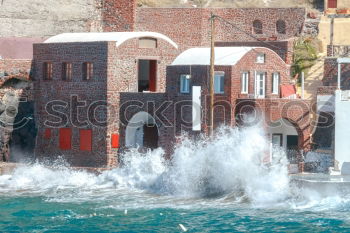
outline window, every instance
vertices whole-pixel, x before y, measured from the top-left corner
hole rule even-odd
[[[282,147],[283,143],[282,145],[283,139],[283,135],[281,134],[272,134],[272,143],[273,147]]]
[[[255,81],[255,94],[256,98],[265,98],[265,73],[261,72],[257,72],[255,76],[256,76]]]
[[[256,63],[265,63],[265,54],[258,54],[257,56]]]
[[[89,62],[85,62],[84,64],[83,62],[83,80],[90,80],[93,76],[93,63]]]
[[[215,73],[214,80],[214,93],[219,94],[225,93],[224,92],[224,78],[225,74],[222,72]]]
[[[83,151],[92,151],[92,130],[90,129],[83,129],[81,130],[80,131],[80,150]]]
[[[140,38],[139,41],[139,48],[157,48],[157,39],[151,38]]]
[[[141,59],[139,60],[138,61],[138,92],[156,92],[157,88],[157,60],[149,60]]]
[[[62,66],[62,80],[71,80],[72,78],[72,63],[63,63]]]
[[[255,20],[253,23],[253,30],[254,34],[263,34],[263,26],[261,21],[259,20]]]
[[[59,130],[59,148],[62,150],[70,150],[71,148],[71,144],[72,130],[69,128],[62,128],[60,129]]]
[[[279,73],[273,73],[272,76],[272,94],[278,94],[279,92],[279,87],[280,77]]]
[[[282,20],[278,20],[276,23],[276,29],[277,33],[282,34],[286,34],[286,22]]]
[[[53,71],[53,67],[51,62],[44,62],[43,67],[43,79],[46,80],[51,80],[52,78]]]
[[[248,93],[249,78],[249,74],[248,72],[244,72],[242,73],[241,82],[241,93],[246,94]]]
[[[181,75],[180,78],[180,93],[190,93],[190,83],[191,75]]]

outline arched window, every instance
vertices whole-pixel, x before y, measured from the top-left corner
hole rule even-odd
[[[282,34],[286,34],[286,22],[282,20],[278,20],[276,23],[276,29],[277,33]]]
[[[263,34],[263,26],[261,21],[259,20],[255,20],[253,23],[253,30],[254,34]]]

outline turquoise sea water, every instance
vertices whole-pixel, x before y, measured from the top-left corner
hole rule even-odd
[[[236,204],[224,207],[218,207],[215,200],[205,200],[207,206],[201,207],[197,199],[184,207],[180,205],[175,206],[172,200],[168,207],[155,207],[149,206],[145,208],[130,207],[125,215],[125,209],[119,207],[126,204],[117,204],[121,201],[116,193],[115,197],[105,201],[58,202],[42,196],[34,197],[2,197],[0,203],[1,212],[0,231],[5,232],[15,231],[22,232],[79,232],[83,231],[100,232],[181,232],[179,224],[183,224],[190,232],[272,232],[346,232],[350,232],[349,204],[341,204],[337,207],[325,210],[309,209],[293,209],[285,207],[273,208],[255,208],[247,204]]]
[[[346,182],[323,179],[321,183],[313,182],[296,182],[288,176],[286,156],[282,152],[274,154],[272,162],[266,164],[261,161],[269,145],[263,131],[256,127],[242,129],[224,129],[211,141],[204,140],[194,142],[185,138],[176,148],[171,161],[165,160],[163,150],[157,150],[143,154],[133,150],[122,157],[122,166],[98,175],[71,169],[58,163],[47,166],[40,164],[25,165],[17,168],[12,174],[0,176],[0,232],[182,232],[186,230],[190,232],[350,232],[350,190]]]

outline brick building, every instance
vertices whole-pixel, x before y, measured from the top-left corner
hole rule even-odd
[[[38,133],[36,149],[36,156],[40,158],[63,156],[74,166],[103,166],[107,164],[113,164],[118,145],[112,147],[112,138],[118,136],[119,122],[119,92],[165,92],[165,73],[166,65],[172,62],[177,54],[177,45],[169,38],[159,33],[141,32],[118,32],[116,33],[84,33],[62,34],[51,38],[43,43],[34,45],[34,68],[36,72],[34,83],[36,106],[36,118],[38,129]]]
[[[291,151],[290,158],[295,163],[297,159],[296,150],[309,150],[310,133],[309,102],[297,99],[294,90],[290,91],[291,84],[290,75],[290,66],[283,61],[280,56],[270,49],[259,47],[215,47],[215,101],[214,126],[226,125],[235,126],[245,121],[244,117],[255,115],[254,121],[262,121],[266,128],[272,143]],[[209,83],[209,66],[210,48],[192,48],[181,53],[167,69],[166,86],[166,93],[120,93],[121,109],[120,144],[121,148],[146,147],[154,148],[160,146],[169,151],[178,136],[185,132],[194,136],[208,131],[209,123],[208,119]],[[193,99],[196,91],[191,88],[200,88],[198,103]]]
[[[236,64],[217,65],[218,70],[222,69],[231,79],[225,78],[225,92],[229,91],[230,95],[221,95],[216,98],[223,103],[226,115],[216,115],[217,126],[222,122],[235,126],[239,106],[246,106],[247,101],[252,105],[257,106],[265,113],[272,112],[268,118],[273,122],[285,117],[297,129],[292,133],[298,135],[299,148],[307,147],[308,142],[307,129],[298,122],[297,116],[291,116],[284,111],[278,113],[274,111],[276,99],[278,109],[284,109],[285,104],[292,102],[305,103],[297,100],[280,99],[282,92],[272,93],[271,75],[274,71],[280,74],[280,85],[289,84],[289,70],[292,59],[293,40],[303,32],[306,12],[304,8],[266,8],[262,9],[252,8],[239,9],[231,8],[136,8],[136,0],[103,0],[89,20],[81,19],[85,28],[71,27],[73,31],[85,31],[91,33],[76,33],[60,34],[47,39],[45,43],[34,44],[33,73],[34,81],[36,110],[35,119],[38,129],[35,152],[38,158],[63,156],[74,166],[99,166],[112,165],[116,163],[114,156],[120,148],[127,146],[125,135],[127,125],[123,123],[139,108],[129,108],[120,115],[119,109],[129,105],[130,100],[136,101],[136,105],[149,100],[147,104],[147,112],[160,110],[156,106],[167,107],[161,104],[169,100],[179,100],[190,101],[189,95],[178,95],[172,89],[179,85],[170,77],[177,76],[183,69],[198,73],[191,78],[191,82],[198,79],[196,75],[207,77],[207,65],[188,64],[167,66],[172,64],[176,57],[192,48],[208,46],[210,29],[208,19],[212,11],[217,17],[216,24],[216,46],[225,47],[245,46],[248,51]],[[241,93],[232,86],[240,80],[236,71],[248,57],[261,50],[267,55],[266,60],[270,62],[270,57],[281,66],[277,68],[264,68],[261,74],[265,73],[264,98],[256,98],[253,80],[253,70],[257,68],[257,64],[244,68],[248,71],[249,81],[247,93]],[[182,130],[176,127],[170,128],[158,135],[157,145],[171,147],[167,140],[174,141],[176,135],[180,135]],[[188,131],[192,128],[190,119],[192,114],[188,115],[177,124]],[[157,123],[150,117],[149,126],[144,129],[147,134],[155,136],[155,131],[151,128]],[[166,112],[167,118],[176,120],[173,115],[183,105],[176,105],[174,111]],[[201,131],[206,132],[208,127],[205,119],[201,126]],[[18,60],[9,62],[23,62],[24,67],[31,59],[24,61]],[[208,89],[205,83],[201,83],[202,92]],[[153,147],[156,142],[146,142],[146,146]],[[143,119],[146,115],[142,113],[134,119]],[[22,50],[29,51],[32,43]],[[282,144],[286,142],[287,138],[280,138]],[[226,107],[233,105],[239,104],[237,108]],[[108,33],[95,33],[91,31],[110,32]],[[47,31],[45,35],[57,34]],[[303,107],[300,113],[307,114]],[[32,40],[40,42],[40,37]],[[129,145],[135,145],[132,139]],[[120,106],[120,102],[128,104]]]

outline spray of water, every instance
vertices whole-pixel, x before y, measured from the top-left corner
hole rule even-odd
[[[164,159],[164,151],[159,149],[142,154],[136,151],[129,151],[122,156],[123,166],[97,175],[82,171],[73,170],[65,166],[48,167],[40,164],[20,167],[15,170],[13,174],[0,176],[0,195],[28,194],[38,194],[66,201],[69,197],[91,199],[124,195],[127,201],[131,192],[149,196],[155,203],[159,202],[160,197],[166,198],[188,200],[198,199],[203,200],[218,200],[248,202],[258,206],[290,202],[297,199],[301,200],[302,206],[310,204],[317,195],[305,189],[293,188],[288,176],[286,156],[283,152],[274,154],[273,160],[267,164],[263,162],[263,158],[267,156],[269,146],[264,130],[257,126],[243,128],[221,128],[212,139],[192,140],[186,137],[176,146],[171,160]],[[294,208],[300,208],[301,205],[296,205],[293,201]],[[302,193],[309,195],[311,197],[305,197]],[[146,199],[143,197],[136,200]]]
[[[105,172],[98,176],[84,172],[71,170],[65,167],[58,167],[50,169],[38,164],[19,168],[11,175],[0,177],[0,186],[5,190],[47,190],[66,187],[75,188],[111,187],[143,190],[151,193],[189,198],[198,197],[215,197],[229,195],[239,197],[243,196],[254,202],[266,202],[284,199],[288,193],[289,181],[283,153],[277,156],[273,162],[267,165],[262,162],[262,158],[266,155],[268,147],[264,131],[258,126],[246,128],[221,128],[212,140],[205,139],[194,141],[184,137],[181,143],[177,145],[170,161],[164,159],[164,151],[160,149],[144,154],[134,151],[128,152],[122,156],[123,167]]]

